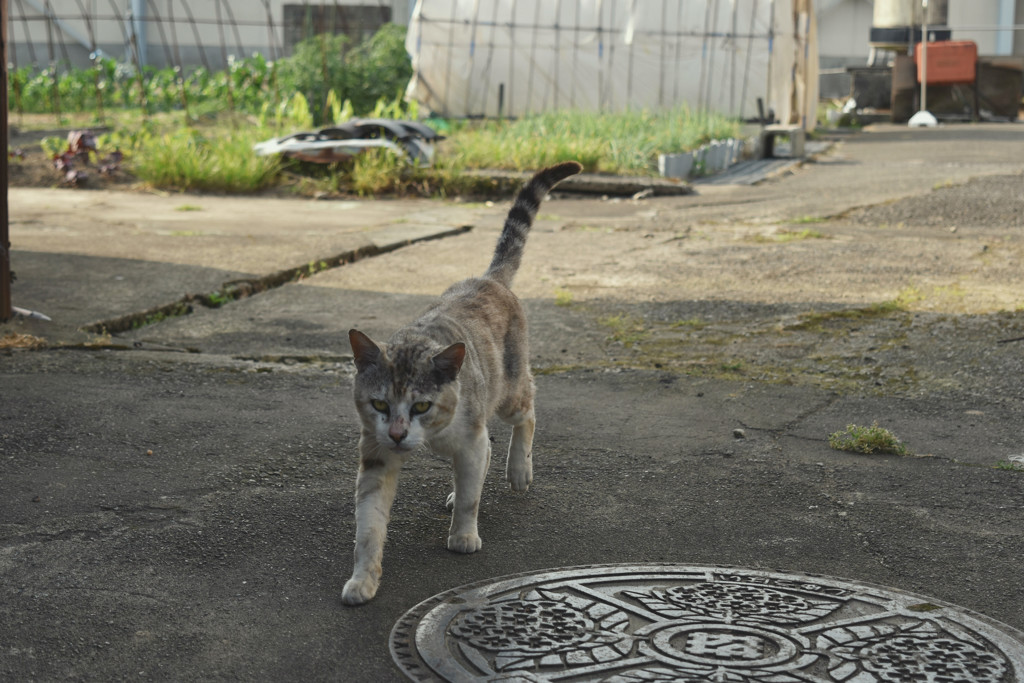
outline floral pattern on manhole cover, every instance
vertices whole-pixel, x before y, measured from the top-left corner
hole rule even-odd
[[[831,578],[724,567],[673,565],[600,565],[518,575],[462,587],[431,598],[411,610],[393,627],[390,650],[397,665],[414,681],[500,681],[508,683],[554,681],[590,681],[603,683],[684,682],[844,683],[971,682],[1024,683],[1024,633],[959,607],[887,588]]]

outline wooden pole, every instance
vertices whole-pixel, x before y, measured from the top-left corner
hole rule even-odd
[[[8,162],[6,158],[0,166],[0,178],[2,182],[3,200],[0,209],[0,322],[5,322],[12,317],[9,226],[8,187]],[[2,62],[0,77],[0,110],[2,118],[0,125],[0,146],[6,153],[8,145],[8,104],[7,81],[7,34],[8,0],[0,0],[0,58]]]

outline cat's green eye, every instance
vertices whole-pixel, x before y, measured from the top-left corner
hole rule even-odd
[[[417,415],[422,414],[428,411],[432,405],[431,402],[425,401],[420,401],[413,404],[410,411],[411,415]]]
[[[371,401],[372,407],[379,412],[386,414],[389,413],[389,406],[387,402],[379,399],[375,399]]]

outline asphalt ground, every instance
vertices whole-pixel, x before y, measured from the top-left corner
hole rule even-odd
[[[507,491],[500,462],[489,473],[480,515],[483,550],[467,557],[445,551],[450,467],[427,452],[411,456],[401,476],[377,598],[359,609],[342,606],[339,593],[351,569],[357,424],[350,396],[353,369],[344,334],[353,325],[381,337],[415,315],[445,284],[483,269],[506,206],[418,201],[317,202],[19,189],[10,191],[15,305],[47,314],[53,322],[16,318],[0,331],[41,340],[37,349],[0,349],[0,678],[8,680],[403,680],[388,651],[388,633],[402,614],[426,598],[459,585],[520,572],[593,564],[668,562],[801,572],[875,583],[936,598],[1024,630],[1024,474],[1011,466],[1024,450],[1024,404],[1021,331],[1020,222],[1013,178],[1024,172],[1024,130],[1016,124],[916,130],[886,127],[845,138],[832,154],[749,188],[719,185],[686,197],[623,201],[558,198],[544,205],[517,286],[528,307],[538,386],[534,484],[526,495]],[[625,309],[647,324],[672,310],[676,322],[699,312],[708,326],[778,326],[824,304],[858,306],[901,290],[900,270],[929,269],[928,223],[945,237],[982,232],[994,255],[962,296],[888,318],[863,320],[837,337],[825,326],[799,325],[799,352],[772,363],[801,369],[786,378],[646,357],[600,318]],[[687,222],[727,230],[828,216],[836,232],[889,222],[922,226],[900,260],[862,273],[829,289],[812,273],[764,283],[733,265],[702,270],[722,296],[674,290],[683,264],[712,258],[708,251],[665,262],[664,248],[627,251],[624,240],[684,232]],[[819,381],[829,370],[813,349],[845,342],[873,349],[874,365],[906,368],[896,383],[869,372],[861,383]],[[914,456],[862,455],[830,449],[829,433],[875,420],[911,444]],[[224,291],[224,282],[267,283],[268,289],[215,308],[195,297]],[[906,324],[900,344],[876,348],[886,329]],[[182,300],[191,313],[167,318],[153,313]],[[553,289],[563,285],[577,296],[575,305],[558,305]],[[124,320],[150,323],[121,331],[96,331]],[[496,456],[510,434],[495,423]],[[713,345],[696,331],[680,345]],[[843,241],[823,245],[843,258]],[[560,231],[570,223],[601,228]],[[703,242],[719,248],[712,228]]]

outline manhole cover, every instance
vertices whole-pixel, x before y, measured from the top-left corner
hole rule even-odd
[[[674,565],[609,565],[574,568],[506,577],[455,589],[424,601],[401,618],[391,633],[391,652],[398,666],[412,679],[422,681],[600,681],[604,683],[637,683],[647,681],[760,681],[778,683],[818,681],[860,683],[922,681],[1024,682],[1024,633],[956,606],[882,587],[831,578],[733,568]]]

